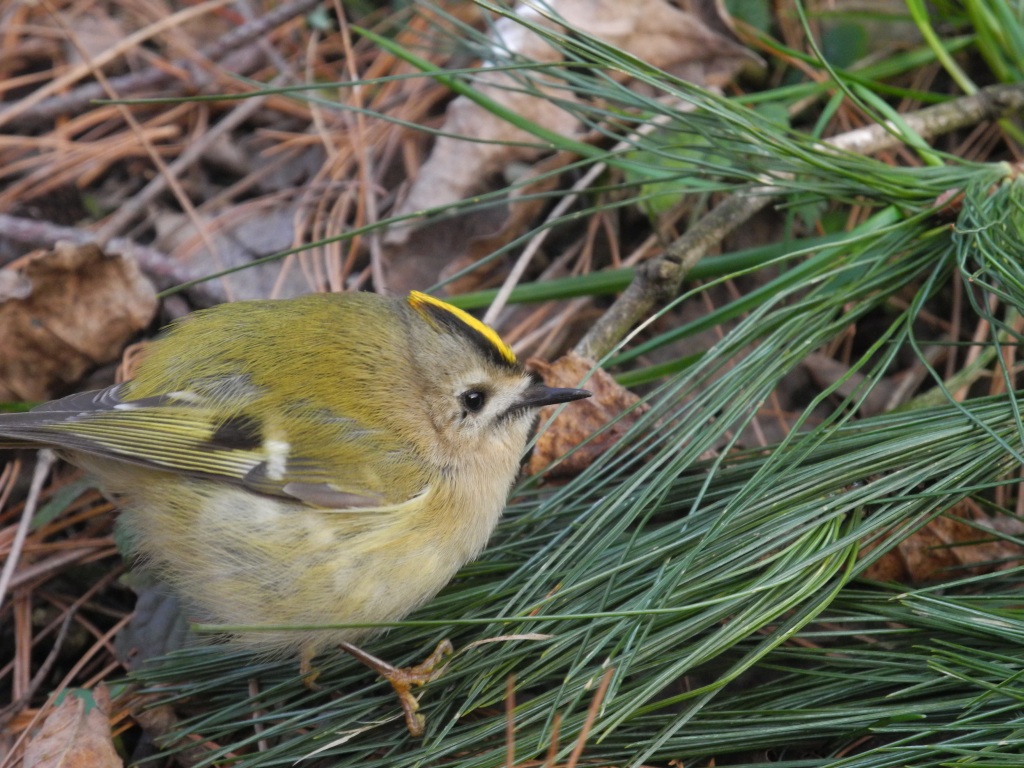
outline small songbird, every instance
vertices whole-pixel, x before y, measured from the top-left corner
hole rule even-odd
[[[262,653],[299,655],[305,661],[339,643],[349,651],[369,630],[286,627],[397,621],[435,595],[465,562],[480,554],[499,519],[541,406],[588,397],[587,390],[548,387],[523,367],[497,333],[470,315],[426,294],[415,292],[402,299],[367,293],[317,294],[289,300],[237,302],[197,312],[175,323],[146,350],[133,381],[47,403],[27,413],[0,415],[0,445],[47,445],[96,476],[125,509],[122,519],[134,553],[181,597],[191,619],[217,624],[275,627],[270,631],[235,632],[229,640]],[[416,723],[415,700],[403,702],[411,730]],[[393,677],[396,690],[408,692],[408,681]]]

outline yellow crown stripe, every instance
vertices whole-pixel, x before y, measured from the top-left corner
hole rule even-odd
[[[511,365],[517,365],[517,359],[514,353],[495,331],[468,313],[441,300],[424,293],[413,290],[409,295],[408,302],[411,307],[425,316],[429,316],[429,309],[446,313],[456,320],[462,323],[466,328],[482,337],[504,361]]]

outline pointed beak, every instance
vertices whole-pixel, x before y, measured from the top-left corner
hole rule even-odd
[[[593,393],[582,389],[548,387],[538,382],[525,390],[514,408],[519,409],[532,409],[550,405],[564,403],[589,397]]]

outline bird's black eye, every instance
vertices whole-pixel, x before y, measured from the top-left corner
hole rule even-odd
[[[475,413],[481,411],[486,402],[486,394],[479,390],[469,390],[460,394],[460,401],[462,405],[468,412]]]

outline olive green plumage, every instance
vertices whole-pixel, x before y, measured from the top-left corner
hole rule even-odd
[[[548,389],[527,373],[493,331],[455,308],[417,292],[404,299],[360,293],[313,295],[291,300],[235,303],[196,313],[172,325],[146,352],[132,383],[53,401],[29,413],[0,416],[0,435],[11,442],[48,444],[99,477],[106,489],[123,500],[125,525],[137,552],[186,602],[192,619],[222,624],[282,627],[394,621],[433,596],[466,561],[478,555],[498,520],[528,439],[537,406],[588,396],[583,390]],[[266,652],[301,652],[307,657],[333,640],[354,640],[365,632],[353,630],[283,630],[233,633],[232,640]]]

